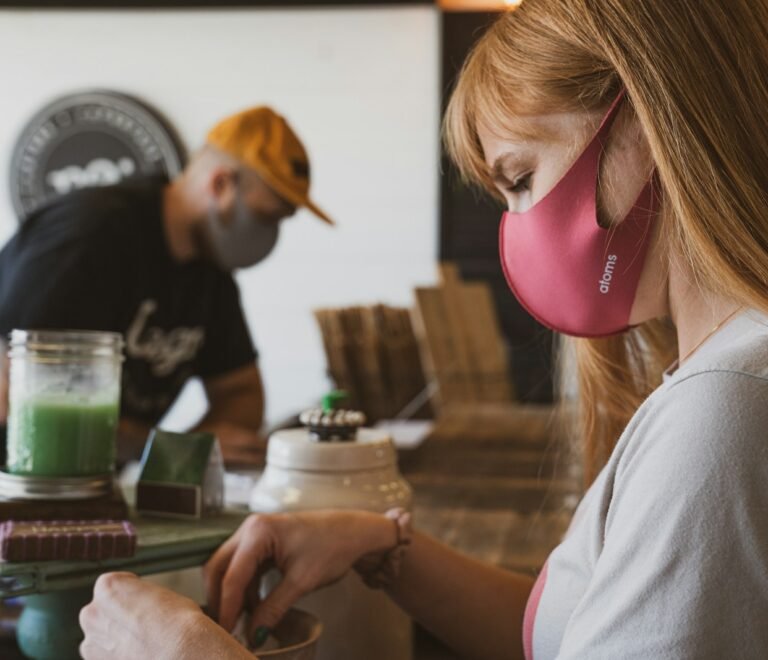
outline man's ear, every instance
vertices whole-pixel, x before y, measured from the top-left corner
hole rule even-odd
[[[208,192],[210,196],[215,202],[217,207],[222,208],[229,206],[234,198],[236,189],[237,173],[234,168],[223,165],[219,165],[211,171],[208,182]]]

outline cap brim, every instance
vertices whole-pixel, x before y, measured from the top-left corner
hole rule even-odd
[[[336,224],[327,214],[318,207],[310,200],[306,199],[302,204],[319,218],[325,222],[333,226]]]
[[[304,207],[308,209],[323,221],[333,226],[336,224],[328,215],[312,202],[308,197],[304,197],[281,182],[274,177],[267,167],[257,166],[253,164],[246,165],[254,170],[258,175],[262,177],[267,185],[277,194],[293,205],[299,207]]]

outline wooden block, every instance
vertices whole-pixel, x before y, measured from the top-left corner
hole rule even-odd
[[[0,499],[0,521],[11,520],[59,520],[68,519],[91,520],[107,520],[124,519],[128,517],[128,508],[123,498],[119,487],[115,486],[112,493],[106,496],[84,500],[12,500]]]

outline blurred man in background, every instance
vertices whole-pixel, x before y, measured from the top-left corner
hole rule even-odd
[[[257,465],[263,462],[264,440],[260,434],[264,409],[264,395],[256,352],[246,324],[232,270],[255,265],[267,257],[277,242],[281,222],[305,206],[327,223],[333,223],[309,198],[309,162],[305,149],[286,121],[268,107],[257,107],[224,119],[209,132],[206,143],[177,178],[136,180],[111,187],[82,189],[59,199],[31,215],[0,253],[0,336],[6,337],[12,329],[78,329],[122,332],[125,346],[118,455],[121,461],[139,457],[149,431],[165,415],[190,377],[201,378],[210,407],[196,429],[211,431],[219,437],[227,464]],[[0,425],[4,425],[7,415],[7,365],[0,379]]]

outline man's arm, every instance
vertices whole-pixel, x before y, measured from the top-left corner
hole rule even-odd
[[[117,463],[118,467],[125,465],[127,462],[140,459],[145,445],[152,428],[152,426],[144,422],[131,418],[121,416],[118,427],[117,440]]]
[[[210,432],[217,436],[220,442],[225,462],[229,465],[262,467],[264,463],[266,441],[260,433],[263,417],[264,399],[261,375],[256,365],[252,364],[204,381],[204,385],[210,409],[193,430]],[[117,455],[119,465],[131,460],[139,460],[152,426],[136,419],[121,416],[118,432]],[[0,394],[2,394],[2,381],[0,381]],[[0,402],[0,414],[2,414],[2,402]]]
[[[266,441],[261,432],[264,408],[264,393],[260,371],[255,363],[203,381],[210,409],[195,430],[204,430],[215,434],[219,438],[225,462],[229,465],[252,466],[263,466],[265,453]]]

